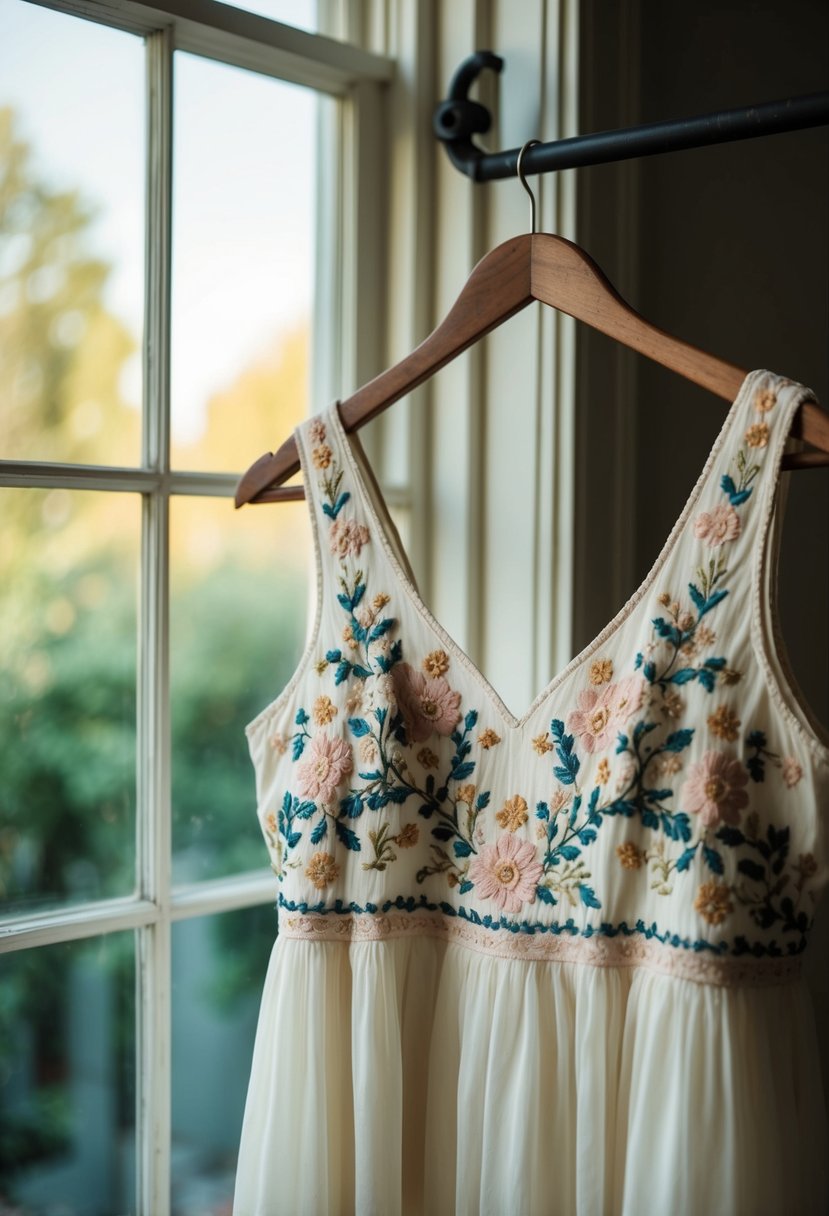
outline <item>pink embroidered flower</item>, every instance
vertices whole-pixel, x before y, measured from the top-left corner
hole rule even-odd
[[[781,770],[783,780],[787,788],[794,788],[802,778],[803,772],[802,768],[798,761],[792,756],[787,756],[782,759]]]
[[[720,504],[710,512],[703,512],[696,518],[694,526],[694,533],[697,538],[703,540],[711,547],[717,547],[739,536],[741,528],[739,516],[734,508],[729,504]]]
[[[543,873],[543,865],[537,860],[534,845],[511,834],[504,834],[492,845],[484,845],[479,854],[471,863],[468,873],[469,880],[476,884],[481,898],[492,898],[502,910],[509,912],[519,912],[523,903],[534,902],[536,895],[536,886]]]
[[[306,757],[297,768],[300,796],[322,802],[330,802],[337,787],[345,775],[351,772],[353,767],[353,759],[351,750],[344,740],[337,738],[332,739],[320,732],[311,740]]]
[[[311,439],[314,444],[320,444],[326,439],[326,431],[325,426],[321,419],[316,418],[310,423],[309,430],[309,434]]]
[[[614,684],[607,685],[599,691],[593,688],[583,689],[578,696],[578,708],[571,712],[567,720],[567,729],[579,737],[582,747],[589,753],[600,751],[609,745],[614,738],[617,727],[623,724],[641,705],[644,693],[644,682],[641,676],[631,675]]]
[[[681,795],[683,806],[692,813],[699,814],[703,825],[713,827],[722,822],[734,825],[738,823],[740,811],[748,805],[749,799],[744,788],[748,781],[748,774],[739,761],[719,751],[707,751],[700,760],[691,767]]]
[[[370,537],[368,528],[352,519],[343,519],[338,517],[331,526],[329,533],[330,548],[332,553],[343,558],[351,554],[358,555],[365,544],[369,542]]]
[[[609,685],[599,692],[592,688],[582,690],[578,697],[578,708],[571,712],[567,720],[567,730],[577,735],[584,750],[590,753],[601,750],[610,744],[614,735],[612,696],[615,686]]]
[[[443,677],[429,678],[406,663],[397,663],[392,669],[392,673],[397,703],[402,714],[410,742],[423,742],[434,734],[449,735],[461,717],[460,708],[461,694],[452,690]]]

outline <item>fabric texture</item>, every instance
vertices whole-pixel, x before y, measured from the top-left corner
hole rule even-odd
[[[818,1216],[828,1210],[827,1124],[812,1003],[800,971],[818,900],[826,885],[829,735],[809,711],[787,661],[775,613],[777,550],[787,478],[779,468],[793,414],[812,392],[766,370],[747,375],[681,515],[644,582],[605,629],[516,717],[426,607],[359,441],[344,431],[336,405],[296,431],[317,556],[317,608],[307,648],[292,681],[246,729],[256,775],[258,816],[278,886],[278,933],[264,986],[238,1164],[234,1216],[541,1216],[665,1216]]]

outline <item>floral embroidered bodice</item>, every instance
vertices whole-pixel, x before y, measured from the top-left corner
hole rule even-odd
[[[483,676],[424,606],[388,513],[356,437],[345,434],[336,406],[298,427],[297,438],[317,551],[318,601],[312,636],[292,682],[247,729],[257,775],[259,818],[279,884],[279,935],[323,939],[378,939],[411,934],[442,935],[494,956],[559,959],[606,965],[639,964],[715,984],[780,982],[796,970],[828,872],[823,818],[829,799],[829,737],[809,715],[784,657],[773,610],[779,465],[793,413],[812,393],[800,385],[762,370],[747,376],[684,509],[648,576],[615,619],[543,690],[520,720],[510,714]]]

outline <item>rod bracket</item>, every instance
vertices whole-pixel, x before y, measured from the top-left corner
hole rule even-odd
[[[473,135],[486,133],[491,128],[491,114],[484,105],[469,98],[468,92],[483,70],[487,68],[500,73],[504,65],[504,60],[490,51],[483,50],[476,52],[464,60],[455,73],[450,83],[447,99],[439,104],[433,115],[433,129],[436,136],[444,145],[453,164],[474,180],[478,180],[477,164],[486,154],[472,139]]]

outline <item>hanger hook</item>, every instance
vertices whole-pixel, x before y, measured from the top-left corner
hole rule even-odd
[[[522,163],[523,157],[527,149],[542,142],[537,139],[531,139],[522,146],[518,154],[517,161],[517,175],[523,187],[529,195],[531,202],[531,234],[536,234],[536,200],[533,192],[526,180],[522,167]]]

